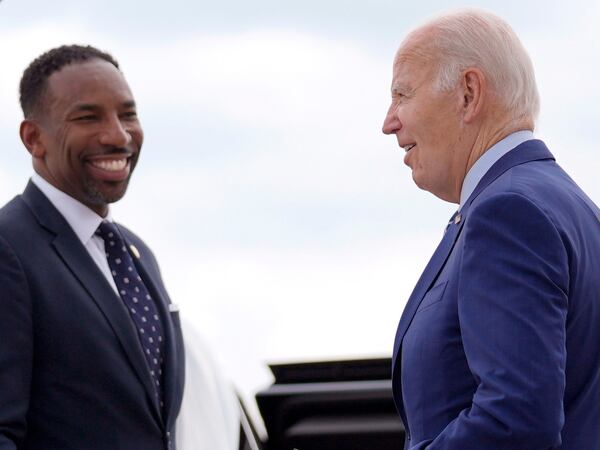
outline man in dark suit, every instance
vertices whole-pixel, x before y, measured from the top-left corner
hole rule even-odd
[[[600,450],[600,227],[600,210],[558,165],[542,141],[532,138],[539,103],[532,63],[512,29],[498,17],[479,10],[464,10],[438,17],[409,34],[396,54],[393,70],[392,101],[383,126],[384,134],[395,134],[417,185],[442,199],[459,204],[459,211],[451,218],[444,235],[408,301],[398,326],[393,355],[393,397],[406,428],[405,449],[451,450],[541,450],[545,449]]]
[[[122,198],[142,147],[143,133],[137,117],[134,99],[115,59],[93,47],[63,46],[41,55],[25,70],[20,87],[20,99],[25,117],[20,128],[20,137],[31,155],[35,173],[23,193],[0,209],[0,449],[135,449],[146,450],[175,448],[173,432],[182,397],[184,368],[183,346],[176,306],[171,303],[162,282],[156,260],[147,246],[132,232],[112,221],[108,205]]]

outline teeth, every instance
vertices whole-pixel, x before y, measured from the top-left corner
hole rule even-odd
[[[126,167],[127,163],[126,157],[122,159],[104,160],[96,160],[91,162],[92,165],[96,167],[106,171],[110,171],[114,172],[123,170]]]
[[[407,152],[413,148],[416,144],[410,144],[408,145],[407,145],[403,147],[405,150]]]

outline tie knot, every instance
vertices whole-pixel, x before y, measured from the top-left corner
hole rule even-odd
[[[114,223],[106,221],[102,221],[96,230],[96,234],[100,236],[105,242],[115,241],[118,242],[122,241],[120,233],[117,227]]]

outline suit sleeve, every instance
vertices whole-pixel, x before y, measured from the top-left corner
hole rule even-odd
[[[560,445],[560,433],[564,423],[563,398],[565,388],[566,332],[569,280],[568,254],[560,233],[544,211],[522,195],[505,193],[495,195],[474,207],[466,218],[463,240],[463,256],[460,263],[458,313],[465,355],[470,369],[477,384],[470,408],[464,410],[434,440],[415,447],[431,450],[514,449],[542,450]]]
[[[28,286],[25,275],[18,259],[6,241],[0,236],[0,449],[16,449],[18,445],[24,438],[26,431],[26,416],[29,400],[32,366],[32,352],[33,348],[32,335],[31,305]]]

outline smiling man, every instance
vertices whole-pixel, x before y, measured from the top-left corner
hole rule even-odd
[[[519,450],[600,450],[600,227],[600,210],[557,164],[545,144],[532,136],[539,103],[533,68],[527,53],[509,25],[492,14],[476,10],[465,10],[438,17],[407,35],[393,62],[392,101],[383,125],[383,133],[395,135],[417,186],[460,206],[447,225],[442,240],[420,278],[401,316],[394,345],[392,378],[395,403],[406,428],[405,449],[452,450],[510,449]]]
[[[171,449],[175,446],[173,432],[182,399],[184,366],[182,338],[176,308],[171,304],[152,253],[138,237],[112,219],[108,205],[123,197],[139,156],[143,139],[134,98],[114,58],[92,47],[74,46],[58,47],[38,57],[24,72],[20,87],[20,100],[25,117],[20,126],[20,136],[32,159],[34,174],[24,192],[0,209],[0,449]]]

